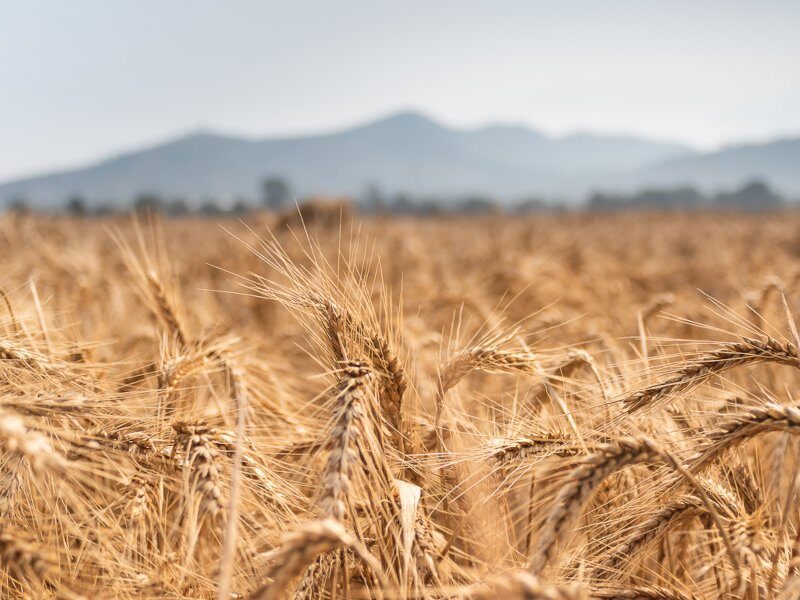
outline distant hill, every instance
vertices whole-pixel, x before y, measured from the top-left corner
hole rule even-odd
[[[636,182],[655,185],[689,183],[705,190],[728,189],[751,180],[763,180],[779,191],[793,196],[800,195],[800,138],[773,141],[768,143],[745,145],[727,148],[717,152],[689,157],[682,157],[652,165],[638,172]]]
[[[314,193],[358,195],[373,184],[386,193],[430,194],[444,197],[483,192],[497,198],[515,198],[535,194],[580,196],[595,186],[611,181],[616,186],[637,185],[643,182],[694,182],[718,186],[733,185],[753,174],[762,176],[781,191],[800,192],[799,140],[733,149],[702,156],[683,145],[636,138],[584,134],[553,138],[522,126],[496,125],[475,129],[449,128],[416,113],[404,113],[331,134],[286,138],[254,140],[201,132],[138,151],[127,153],[84,168],[0,184],[0,203],[22,198],[39,207],[61,206],[69,195],[80,194],[91,204],[114,202],[122,204],[147,191],[170,197],[183,197],[196,204],[207,198],[257,197],[259,183],[269,175],[286,178],[299,196]]]

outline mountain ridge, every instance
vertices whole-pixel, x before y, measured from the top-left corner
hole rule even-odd
[[[624,189],[645,185],[693,184],[701,188],[734,186],[746,178],[763,177],[784,193],[800,193],[800,174],[793,174],[800,163],[800,138],[724,149],[714,153],[698,153],[686,145],[631,136],[577,133],[555,138],[521,124],[493,124],[467,129],[449,127],[417,112],[405,111],[358,125],[318,134],[257,138],[231,135],[204,128],[139,149],[126,151],[84,167],[0,183],[0,203],[23,197],[34,206],[45,208],[61,205],[69,195],[82,195],[90,205],[111,202],[122,206],[138,194],[150,192],[169,197],[184,197],[196,204],[206,198],[256,197],[261,180],[272,175],[286,178],[299,196],[313,193],[359,195],[372,184],[385,192],[450,197],[467,194],[487,194],[502,200],[535,195],[578,198],[594,188],[609,186]]]

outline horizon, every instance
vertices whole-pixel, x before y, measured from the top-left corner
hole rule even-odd
[[[467,132],[494,127],[520,128],[556,141],[564,140],[581,136],[639,140],[652,142],[685,146],[689,151],[702,155],[734,148],[800,138],[800,132],[756,139],[725,142],[715,147],[705,148],[684,140],[642,135],[632,132],[603,132],[591,130],[577,130],[560,133],[554,133],[528,123],[496,120],[464,126],[451,123],[422,109],[406,108],[365,118],[344,125],[334,126],[318,130],[293,133],[255,135],[201,125],[127,147],[112,149],[98,156],[73,164],[56,165],[28,173],[23,173],[7,177],[0,176],[0,184],[88,168],[128,155],[133,154],[191,137],[205,135],[242,140],[256,143],[269,140],[289,140],[320,137],[341,133],[353,129],[383,122],[399,116],[411,115],[420,117],[446,129]]]
[[[795,32],[800,21],[800,6],[788,1],[771,2],[767,12],[756,2],[676,2],[659,6],[627,0],[606,6],[583,1],[552,5],[541,3],[407,3],[399,7],[351,1],[331,5],[308,1],[288,6],[272,3],[148,2],[113,7],[97,1],[83,0],[68,4],[40,1],[0,4],[10,18],[0,20],[0,45],[6,58],[0,68],[3,145],[0,149],[0,180],[4,181],[93,164],[107,157],[201,129],[250,138],[293,137],[340,130],[410,108],[458,130],[489,124],[517,124],[556,138],[575,133],[632,137],[685,144],[701,151],[800,135],[800,61]]]
[[[44,169],[7,178],[0,177],[0,184],[28,178],[91,167],[130,154],[144,151],[177,141],[197,136],[207,135],[256,142],[271,140],[293,140],[334,135],[354,129],[379,123],[401,116],[411,115],[420,117],[448,130],[468,132],[494,127],[519,128],[558,141],[582,136],[642,140],[659,143],[681,145],[694,152],[702,154],[753,143],[760,143],[800,137],[800,133],[782,138],[771,138],[749,142],[726,144],[710,149],[701,148],[683,140],[647,136],[624,132],[601,132],[589,130],[576,130],[555,134],[537,126],[526,123],[496,120],[465,126],[454,124],[420,109],[407,108],[362,119],[351,123],[317,130],[293,133],[255,135],[202,125],[170,134],[129,147],[112,149],[99,156],[74,164],[59,165]]]

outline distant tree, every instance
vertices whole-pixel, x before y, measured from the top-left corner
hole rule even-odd
[[[704,207],[707,201],[696,189],[688,186],[684,187],[663,189],[657,188],[648,188],[631,195],[601,192],[594,192],[590,197],[588,203],[589,210],[601,211],[651,209],[659,210],[670,209],[694,209]]]
[[[71,196],[67,201],[66,208],[67,213],[73,216],[85,216],[87,212],[86,206],[86,202],[82,196],[76,194]]]
[[[166,204],[164,208],[167,215],[172,216],[180,216],[188,214],[190,210],[189,206],[186,200],[182,198],[175,198]]]
[[[472,196],[458,202],[454,207],[456,211],[462,214],[475,215],[488,214],[493,213],[498,211],[498,207],[490,198],[482,196]]]
[[[134,200],[133,207],[137,213],[160,212],[164,209],[164,202],[160,196],[154,193],[142,193]]]
[[[201,205],[198,212],[202,215],[207,216],[216,216],[221,214],[224,212],[214,200],[210,199],[206,199]]]
[[[280,209],[289,204],[292,198],[292,194],[291,189],[287,181],[279,177],[269,177],[263,181],[261,188],[262,194],[262,203],[266,208],[274,210]]]
[[[423,216],[441,215],[444,211],[444,203],[441,199],[428,197],[420,199],[412,203],[412,214]]]
[[[715,206],[722,208],[730,208],[751,211],[755,211],[779,208],[783,203],[783,199],[777,194],[765,183],[761,181],[753,181],[746,184],[738,190],[733,192],[726,192],[718,194],[714,201]]]
[[[238,198],[234,203],[230,209],[229,212],[234,215],[242,215],[246,214],[251,211],[252,208],[250,204],[247,200],[242,198]]]
[[[686,186],[677,188],[672,191],[674,203],[680,206],[687,207],[699,207],[707,204],[708,200],[703,194],[696,189],[690,186]]]
[[[24,215],[32,213],[30,203],[27,198],[21,197],[16,198],[12,199],[7,208],[9,212],[18,215]]]
[[[629,199],[624,196],[617,194],[612,194],[596,191],[591,194],[588,203],[589,210],[604,212],[607,211],[618,210],[626,208],[629,204]]]
[[[103,203],[96,206],[90,213],[92,216],[99,217],[111,216],[117,214],[117,210],[111,202]]]
[[[389,211],[396,214],[408,214],[413,212],[414,204],[411,198],[407,194],[398,193],[389,204]]]
[[[379,213],[386,210],[386,204],[387,204],[381,191],[377,184],[371,183],[373,184],[368,185],[363,198],[363,206],[366,211],[372,213]]]
[[[699,207],[705,203],[705,198],[695,189],[689,186],[671,189],[646,189],[639,192],[630,198],[629,202],[633,208],[680,208],[682,209]]]
[[[516,203],[512,208],[512,212],[519,214],[525,214],[543,212],[549,212],[552,208],[551,204],[544,199],[537,197],[532,197],[530,198],[524,199]]]

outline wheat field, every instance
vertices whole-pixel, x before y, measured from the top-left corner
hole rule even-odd
[[[241,221],[143,218],[76,219],[10,214],[0,219],[0,242],[3,246],[0,441],[0,598],[422,598],[614,599],[800,599],[799,375],[800,216],[786,215],[674,214],[498,216],[411,219],[349,216],[340,222],[258,214]]]

